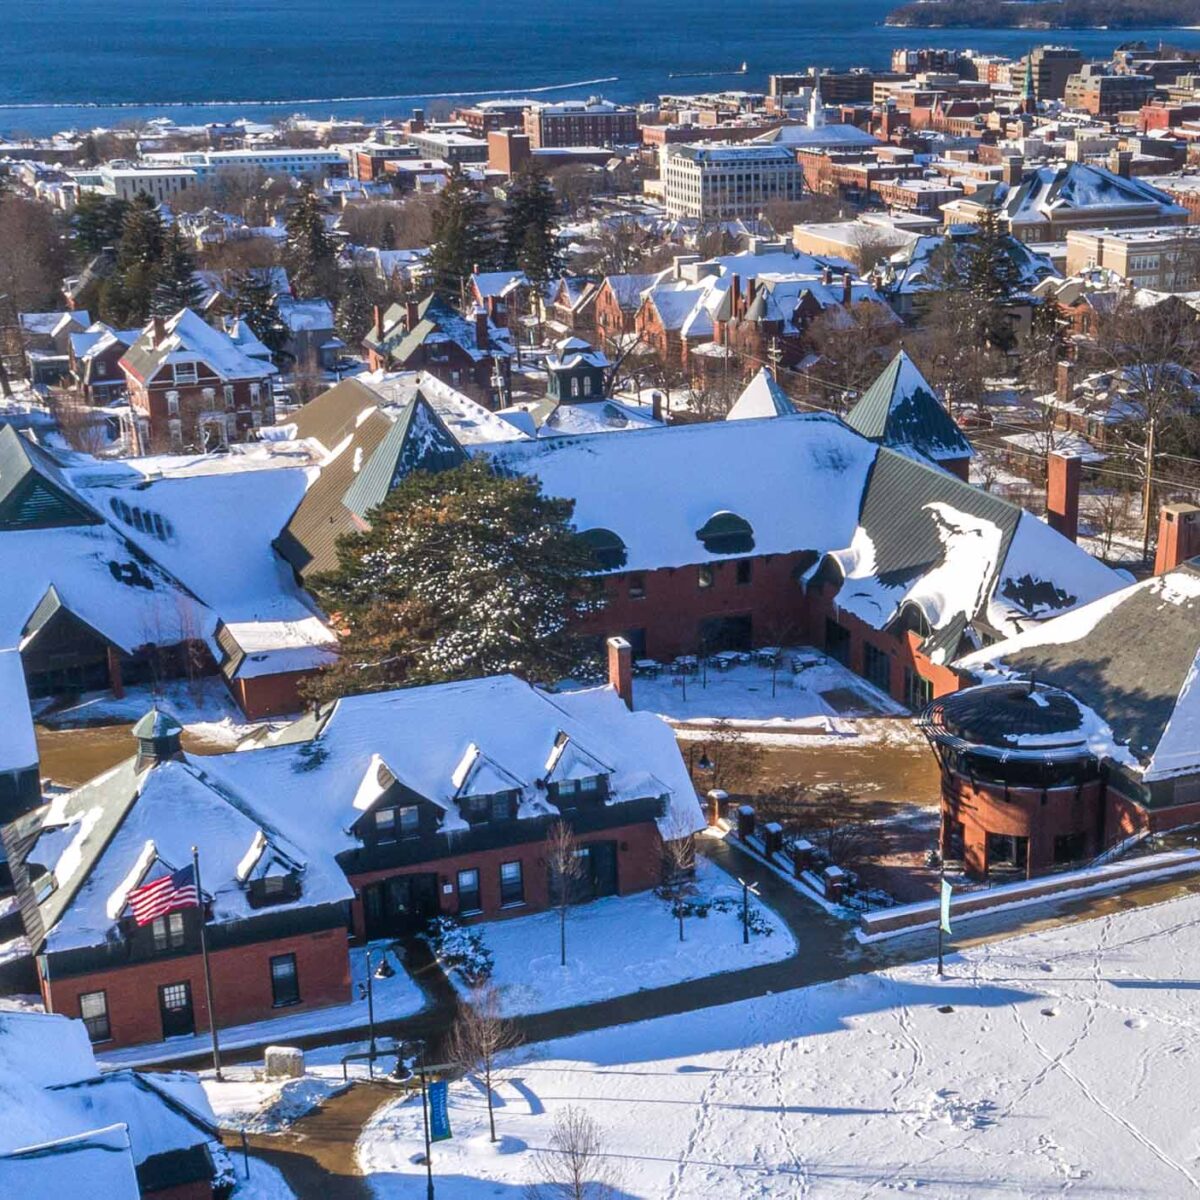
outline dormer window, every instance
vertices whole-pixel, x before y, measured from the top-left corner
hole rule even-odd
[[[176,383],[187,384],[193,384],[197,382],[197,367],[195,362],[179,362],[174,365],[174,379]]]
[[[252,908],[266,907],[291,902],[301,895],[300,881],[294,873],[286,871],[278,871],[249,882],[249,900]]]
[[[415,804],[405,806],[378,808],[373,815],[374,839],[377,843],[390,842],[416,836],[420,833],[420,809]]]
[[[186,932],[183,912],[173,912],[157,918],[152,923],[151,928],[155,953],[162,953],[183,948],[186,941]]]
[[[490,822],[499,822],[511,820],[515,816],[518,793],[514,791],[507,791],[486,795],[465,797],[462,802],[463,814],[466,820],[472,825]]]
[[[602,775],[592,775],[563,780],[551,785],[554,802],[561,808],[571,809],[578,806],[580,802],[602,798],[606,790],[606,777]]]

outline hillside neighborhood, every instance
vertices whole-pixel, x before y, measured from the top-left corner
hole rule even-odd
[[[1200,814],[1200,241],[1200,55],[1132,40],[1099,59],[1066,45],[1032,45],[1020,58],[938,48],[895,49],[889,64],[771,74],[765,86],[618,100],[462,96],[386,119],[154,120],[0,141],[0,1194],[43,1200],[83,1183],[100,1200],[476,1197],[596,1200],[863,1195],[918,1186],[932,1196],[1187,1195],[1200,1190],[1195,1137],[1177,1102],[1194,1077]]]

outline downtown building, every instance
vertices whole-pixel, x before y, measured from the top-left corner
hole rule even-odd
[[[663,198],[668,215],[702,221],[718,221],[759,217],[766,205],[775,201],[797,201],[803,193],[803,172],[796,160],[795,153],[781,145],[701,145],[666,145],[661,150],[661,171]]]

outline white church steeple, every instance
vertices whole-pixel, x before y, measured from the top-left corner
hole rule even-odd
[[[825,126],[825,110],[820,88],[820,76],[819,69],[814,69],[814,83],[810,97],[808,123],[810,128],[819,128]]]

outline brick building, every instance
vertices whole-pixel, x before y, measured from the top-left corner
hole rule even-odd
[[[131,435],[137,452],[196,449],[207,450],[250,439],[260,427],[274,423],[274,407],[270,379],[278,370],[268,359],[247,355],[229,335],[208,325],[193,311],[185,308],[167,321],[155,318],[120,359],[132,412]]]
[[[596,97],[583,101],[568,101],[532,104],[524,114],[524,130],[533,149],[579,146],[601,146],[636,145],[640,141],[636,110]]]
[[[181,752],[179,725],[152,711],[135,728],[137,754],[114,770],[5,827],[4,840],[46,1007],[87,1020],[94,1041],[122,1045],[202,1032],[209,1024],[198,939],[201,919],[208,937],[217,1021],[229,1026],[350,1000],[348,940],[409,935],[442,912],[468,921],[533,913],[550,904],[544,844],[549,825],[563,818],[577,837],[584,869],[573,899],[626,894],[654,886],[661,878],[663,839],[691,834],[704,823],[670,727],[653,715],[629,712],[633,661],[627,643],[610,645],[611,687],[549,695],[509,676],[347,698],[309,714],[250,751],[195,759]],[[203,902],[137,926],[128,907],[130,891],[190,863],[192,842],[199,848]]]
[[[1200,508],[1174,504],[1163,511],[1156,575],[1071,614],[972,654],[956,664],[971,687],[935,702],[921,721],[942,768],[942,851],[975,877],[1028,876],[1086,862],[1127,837],[1194,824],[1200,817],[1200,742],[1194,737],[1200,701],[1190,684],[1200,660],[1200,568],[1186,557],[1200,552]]]

